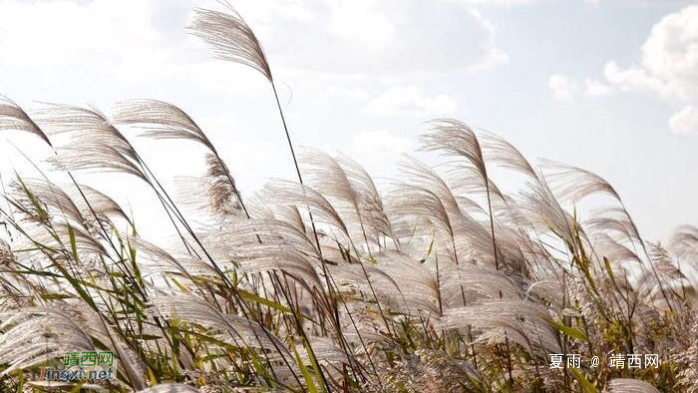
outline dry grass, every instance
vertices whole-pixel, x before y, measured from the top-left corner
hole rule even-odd
[[[29,179],[19,175],[4,187],[0,249],[0,387],[3,391],[42,390],[29,380],[30,369],[62,357],[65,351],[112,350],[119,361],[118,380],[102,387],[111,391],[178,392],[308,391],[313,392],[511,392],[610,391],[615,392],[698,391],[698,352],[693,339],[698,329],[694,311],[695,287],[693,263],[698,258],[698,228],[680,227],[666,245],[645,242],[615,189],[598,175],[559,163],[536,168],[513,146],[495,135],[480,135],[458,120],[439,119],[423,137],[423,148],[448,158],[437,169],[407,158],[389,188],[380,193],[367,171],[350,158],[307,149],[296,157],[300,183],[276,180],[263,188],[253,200],[243,200],[230,171],[208,137],[184,111],[164,102],[143,100],[117,104],[109,117],[95,109],[53,105],[29,114],[7,98],[0,102],[0,131],[31,132],[56,152],[52,168],[71,181],[55,185],[48,176]],[[133,218],[110,197],[75,180],[73,173],[87,171],[128,173],[149,185],[179,236],[176,244],[156,245],[138,236]],[[138,151],[123,131],[133,127],[145,130],[144,137],[187,140],[207,147],[207,171],[202,180],[187,182],[186,204],[175,201],[146,163],[153,153]],[[192,29],[213,45],[219,57],[253,67],[274,84],[262,47],[241,16],[202,10]],[[610,354],[659,354],[659,368],[609,368]],[[579,369],[550,370],[550,353],[581,354]],[[592,195],[602,196],[608,207],[591,216],[574,208]],[[514,190],[497,187],[489,174],[494,170],[522,179]],[[593,355],[601,358],[598,368],[590,364]]]

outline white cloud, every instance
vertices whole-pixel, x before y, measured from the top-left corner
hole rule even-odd
[[[507,62],[507,56],[495,43],[495,27],[485,17],[458,3],[443,3],[436,7],[424,7],[418,0],[327,0],[323,1],[285,0],[274,1],[238,0],[235,5],[260,37],[276,74],[283,77],[305,73],[340,75],[402,75],[418,72],[423,73],[446,72],[496,66]],[[225,83],[210,83],[239,72],[240,67],[215,67],[210,52],[201,41],[187,33],[194,7],[213,5],[207,0],[182,0],[163,2],[159,0],[94,0],[87,2],[76,0],[0,0],[0,64],[21,69],[32,69],[45,75],[76,65],[88,68],[128,85],[156,80],[184,78],[217,89],[232,85]],[[238,78],[236,82],[246,84],[251,78]],[[201,65],[212,72],[196,72]]]
[[[238,91],[258,86],[253,78],[240,78],[247,71],[213,59],[203,42],[187,33],[187,27],[197,0],[184,0],[165,3],[155,0],[95,0],[85,3],[67,0],[25,2],[17,0],[0,0],[0,64],[37,75],[59,75],[87,68],[104,79],[116,79],[120,85],[132,85],[164,80],[187,80],[206,90],[225,90],[233,87]]]
[[[655,93],[662,99],[673,105],[680,104],[682,109],[670,118],[669,125],[673,132],[685,134],[695,132],[696,118],[696,107],[698,103],[698,5],[692,5],[664,17],[652,27],[650,34],[642,46],[642,65],[623,68],[613,61],[609,61],[604,67],[604,75],[609,84],[622,90]]]
[[[265,80],[244,67],[212,59],[211,53],[201,41],[187,33],[192,7],[213,5],[210,0],[0,0],[0,88],[21,102],[32,99],[79,104],[93,102],[105,109],[109,103],[134,96],[161,98],[174,102],[200,121],[225,156],[243,189],[251,190],[266,176],[293,176],[286,146],[260,133],[279,125],[271,101],[249,100],[247,95],[218,94],[244,90],[268,96],[270,90],[259,87]],[[348,0],[307,1],[303,0],[235,0],[235,5],[261,39],[284,94],[286,84],[302,98],[304,86],[298,87],[299,75],[308,75],[328,87],[329,94],[360,108],[371,97],[365,89],[374,83],[353,83],[364,77],[392,78],[390,83],[399,83],[400,78],[417,73],[440,73],[489,67],[506,62],[507,58],[495,42],[495,27],[485,16],[471,11],[467,5],[455,3],[424,6],[422,0],[363,0],[358,4]],[[409,150],[411,139],[380,129],[367,129],[352,137],[349,144],[364,157],[372,155],[371,159]],[[447,96],[431,94],[414,95],[411,102],[399,102],[391,109],[406,110],[411,103],[422,113],[445,113],[455,105]],[[179,170],[186,165],[189,145],[173,143],[173,151],[158,144],[150,151],[166,169]],[[232,111],[241,100],[246,101],[240,110],[241,123],[225,126],[205,117]],[[334,136],[328,136],[328,145],[339,143]],[[309,127],[306,139],[318,130]],[[303,141],[304,132],[298,131],[299,141]],[[204,90],[215,90],[214,94],[205,94]],[[16,80],[27,83],[24,89]],[[338,112],[347,108],[334,106]]]
[[[698,107],[687,105],[683,109],[676,113],[670,118],[669,123],[672,132],[679,134],[698,134]]]
[[[487,32],[487,39],[480,43],[479,49],[482,56],[478,64],[470,68],[474,69],[481,68],[488,68],[503,64],[508,64],[509,58],[507,54],[501,49],[497,47],[494,39],[496,32],[496,27],[490,20],[484,17],[481,13],[476,10],[471,10],[470,13],[482,29]]]
[[[374,98],[365,108],[365,112],[369,114],[386,115],[397,115],[395,116],[410,115],[420,117],[445,115],[455,111],[457,103],[452,97],[444,94],[439,94],[431,96],[427,95],[423,90],[415,86],[391,88]]]
[[[356,133],[352,139],[352,147],[354,151],[360,152],[364,155],[369,156],[379,156],[387,154],[398,154],[403,153],[409,150],[411,146],[411,142],[407,138],[394,134],[383,129],[366,129]]]
[[[323,98],[330,100],[337,98],[345,98],[355,100],[365,100],[369,98],[369,93],[364,89],[356,87],[346,87],[335,85],[324,86],[322,93]]]
[[[554,74],[549,77],[548,82],[548,87],[551,91],[556,100],[561,101],[572,101],[575,93],[578,89],[577,84],[567,76],[560,74]]]
[[[587,79],[585,83],[586,85],[586,91],[588,95],[593,96],[604,96],[608,95],[612,92],[612,88],[607,84],[601,81],[593,79]]]
[[[502,5],[506,6],[519,5],[525,5],[544,2],[549,2],[554,0],[459,0],[465,3],[483,5]]]
[[[102,0],[98,0],[83,6],[73,1],[33,2],[23,2],[15,0],[0,1],[0,59],[3,63],[25,67],[40,68],[69,64],[78,59],[100,54],[111,53],[110,61],[118,60],[124,57],[135,58],[141,55],[153,55],[144,49],[156,46],[163,38],[150,28],[152,14],[148,2],[131,0],[116,3]],[[119,29],[109,29],[118,25]]]
[[[642,49],[643,57],[643,65],[654,75],[663,80],[665,84],[662,93],[665,98],[683,100],[698,100],[698,5],[686,7],[678,12],[666,16],[653,26],[650,36],[643,45]]]
[[[623,90],[640,92],[649,91],[661,91],[663,84],[661,80],[651,75],[644,69],[640,67],[632,67],[624,69],[613,61],[608,61],[604,68],[604,76],[609,83]]]
[[[576,80],[568,76],[561,74],[553,74],[548,79],[548,87],[556,100],[563,102],[568,102],[572,101],[581,93],[585,93],[589,96],[594,97],[606,96],[612,93],[613,89],[609,84],[599,80],[587,78],[585,81],[583,86]]]
[[[510,6],[528,5],[542,3],[559,1],[557,2],[564,2],[561,0],[445,0],[448,1],[459,1],[470,4],[481,5]],[[644,4],[661,3],[690,4],[693,0],[583,0],[595,6],[603,2],[623,2],[633,4]],[[565,3],[571,0],[564,0]]]
[[[330,32],[344,39],[359,40],[365,44],[376,46],[380,46],[388,44],[394,37],[396,28],[387,15],[379,11],[376,3],[370,0],[354,0],[350,1],[334,1],[329,24]],[[358,26],[357,21],[362,21]]]
[[[584,0],[589,3],[595,6],[601,3],[627,3],[631,5],[642,5],[661,4],[659,5],[668,4],[690,4],[695,0]]]
[[[330,74],[355,75],[388,75],[392,77],[415,73],[439,73],[457,70],[470,70],[507,63],[508,57],[495,43],[495,26],[482,15],[457,2],[444,2],[434,6],[425,7],[421,0],[328,0],[308,3],[309,10],[314,16],[311,23],[299,20],[290,21],[277,19],[261,24],[270,33],[262,36],[272,64],[296,71]]]

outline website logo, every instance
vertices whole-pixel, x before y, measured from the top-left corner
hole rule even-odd
[[[61,365],[60,361],[54,366],[42,366],[34,370],[34,381],[54,381],[66,383],[69,382],[82,382],[86,381],[93,382],[101,380],[111,380],[116,379],[117,373],[117,363],[112,352],[82,351],[84,352],[66,352]]]

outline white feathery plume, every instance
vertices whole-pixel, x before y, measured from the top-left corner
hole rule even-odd
[[[435,273],[422,263],[418,262],[413,258],[397,252],[385,252],[374,256],[377,261],[377,267],[380,269],[395,282],[401,296],[400,301],[403,302],[405,309],[415,314],[421,311],[429,312],[435,314],[439,314],[439,299],[438,286]],[[373,284],[379,294],[388,290],[389,287],[381,286]]]
[[[74,198],[74,199],[85,217],[85,211],[90,209],[96,213],[100,218],[105,217],[120,217],[131,223],[130,218],[118,203],[109,196],[104,193],[84,184],[80,184],[79,186],[86,199],[90,206],[88,209],[85,202],[82,198]]]
[[[390,232],[389,223],[382,209],[382,202],[373,182],[366,172],[352,160],[345,157],[342,162],[323,152],[315,149],[306,148],[300,151],[299,160],[307,183],[324,196],[332,200],[334,208],[342,217],[354,236],[362,237],[370,249],[369,244],[375,244],[379,243],[378,234]]]
[[[500,136],[490,133],[483,133],[480,138],[482,150],[487,161],[516,171],[525,174],[534,179],[538,177],[534,168],[518,149]]]
[[[347,227],[339,214],[332,205],[322,194],[307,186],[293,182],[284,180],[277,180],[268,184],[261,190],[260,195],[266,202],[273,205],[294,206],[300,209],[307,207],[311,211],[316,222],[325,224],[339,230],[339,234],[343,235],[346,239],[350,239]]]
[[[227,8],[227,13],[205,9],[196,9],[194,21],[190,28],[194,34],[207,42],[212,48],[217,58],[247,66],[261,73],[271,82],[273,81],[272,74],[264,52],[255,34],[236,10],[226,2],[219,2]]]
[[[574,244],[573,228],[574,224],[574,218],[561,207],[545,180],[542,178],[540,182],[530,183],[528,187],[520,193],[521,202],[519,205],[529,218],[532,225],[538,230],[542,232],[552,231],[563,239],[569,244]]]
[[[209,205],[213,213],[223,216],[242,214],[242,200],[232,175],[213,144],[199,126],[188,114],[178,107],[169,103],[157,100],[133,100],[119,103],[115,106],[112,115],[112,121],[116,124],[136,125],[145,129],[144,136],[156,139],[175,139],[190,140],[204,145],[209,151],[206,156],[207,173],[203,181],[209,200]],[[196,190],[190,183],[183,190]]]
[[[181,274],[192,282],[196,281],[191,274],[195,271],[203,275],[208,275],[217,274],[214,268],[197,258],[191,257],[186,258],[188,265],[186,266],[176,258],[163,249],[141,238],[135,237],[128,237],[128,243],[142,254],[139,255],[141,263],[144,263],[143,270],[147,273],[154,273],[171,272]],[[149,262],[152,266],[147,266]]]
[[[113,124],[119,124],[136,125],[144,128],[144,135],[156,139],[182,139],[191,140],[202,144],[212,151],[216,151],[215,147],[194,120],[186,112],[174,105],[160,100],[131,100],[117,103],[112,110],[111,117]]]
[[[300,370],[295,370],[293,359],[293,355],[283,342],[271,333],[252,320],[239,316],[224,313],[208,302],[191,295],[166,295],[153,298],[152,303],[158,313],[169,318],[178,318],[189,323],[214,329],[212,336],[216,339],[239,348],[255,348],[259,350],[267,351],[268,357],[274,361],[270,364],[286,365],[291,367],[274,367],[273,371],[277,377],[287,379],[290,384],[291,374],[298,375]]]
[[[592,243],[596,254],[601,258],[606,257],[612,262],[632,261],[641,263],[641,260],[636,253],[620,243],[616,241],[607,234],[600,233],[592,237]]]
[[[357,296],[359,292],[364,293],[370,292],[371,288],[366,278],[367,273],[378,299],[382,304],[399,313],[417,315],[421,312],[434,313],[439,313],[437,285],[435,274],[422,264],[410,257],[394,251],[390,251],[374,255],[375,265],[369,263],[357,262],[350,264],[339,264],[335,266],[328,266],[340,292],[361,299],[366,296]]]
[[[485,164],[479,141],[473,130],[466,124],[457,120],[451,119],[440,119],[432,122],[433,127],[430,132],[422,136],[423,148],[429,151],[439,151],[446,155],[453,157],[464,157],[472,165],[483,182],[487,181]]]
[[[441,287],[443,300],[446,305],[453,305],[462,304],[462,296],[465,296],[468,302],[484,299],[522,299],[522,291],[517,284],[502,271],[491,267],[479,266],[468,263],[462,263],[459,265],[450,265],[442,267],[441,276]]]
[[[690,260],[698,256],[698,228],[690,225],[684,225],[675,229],[668,239],[667,244],[667,248],[674,253],[686,257],[691,257]]]
[[[288,222],[274,219],[251,219],[231,223],[227,226],[225,231],[219,231],[214,228],[204,237],[204,243],[216,260],[232,259],[248,250],[252,253],[260,253],[254,249],[265,248],[264,244],[281,247],[285,246],[314,259],[319,259],[319,254],[313,242],[296,226]]]
[[[137,391],[136,393],[199,393],[202,392],[198,389],[187,385],[181,384],[161,384],[153,387]]]
[[[376,231],[387,235],[392,236],[392,231],[391,224],[385,213],[382,197],[378,191],[372,178],[365,169],[350,157],[341,153],[335,158],[343,170],[352,186],[356,190],[361,190],[359,196],[359,207],[362,215],[368,217],[368,221],[372,223]]]
[[[549,353],[559,353],[560,349],[557,333],[546,321],[548,314],[546,309],[542,306],[532,302],[523,300],[497,300],[477,303],[476,304],[447,310],[440,321],[440,326],[445,329],[458,329],[471,326],[484,332],[487,337],[506,337],[520,345],[530,353],[542,357],[547,357]]]
[[[605,233],[619,241],[629,240],[633,242],[641,242],[640,237],[626,210],[621,207],[614,206],[598,210],[592,213],[592,217],[584,221],[582,225],[587,233],[591,235],[595,233],[601,232]]]
[[[6,375],[16,370],[20,370],[50,359],[63,357],[66,351],[95,350],[92,339],[86,332],[83,326],[75,322],[71,316],[55,308],[30,308],[19,310],[10,310],[0,314],[0,327],[3,332],[0,336],[0,362],[9,365],[0,375]]]
[[[27,132],[36,135],[50,146],[52,145],[48,137],[44,132],[24,110],[18,105],[15,102],[4,96],[0,95],[0,131],[7,130],[14,130]]]
[[[17,310],[11,310],[0,313],[0,330],[4,331],[0,337],[0,362],[11,365],[0,375],[5,375],[15,370],[24,369],[53,358],[63,358],[66,352],[81,351],[98,351],[93,342],[97,340],[107,346],[119,360],[123,373],[137,390],[145,386],[138,361],[123,345],[100,316],[91,309],[74,306],[33,307]]]
[[[47,180],[41,179],[17,179],[10,184],[11,194],[15,202],[33,210],[33,203],[39,201],[44,204],[43,208],[48,208],[49,215],[59,215],[71,220],[75,224],[83,226],[84,218],[80,209],[76,204],[71,196],[66,193],[63,189]]]
[[[617,378],[611,380],[607,385],[604,391],[610,393],[660,393],[660,391],[648,383],[640,380],[623,378]]]
[[[26,236],[20,238],[19,243],[26,251],[18,254],[23,259],[27,259],[46,262],[46,258],[43,258],[44,252],[51,253],[58,261],[62,261],[66,259],[73,258],[71,247],[71,238],[75,243],[75,247],[81,259],[85,262],[91,262],[96,261],[103,257],[109,258],[107,251],[101,243],[86,230],[70,224],[66,222],[55,222],[51,224],[50,229],[43,225],[36,225],[25,228],[25,232]],[[42,246],[42,248],[36,248],[37,244]]]
[[[140,162],[137,154],[130,143],[119,130],[115,128],[105,116],[95,109],[91,109],[65,105],[49,105],[38,113],[37,121],[49,134],[61,138],[67,138],[67,142],[56,147],[58,156],[55,162],[59,168],[66,170],[87,170],[106,171],[128,173],[146,181],[146,177],[140,167]]]
[[[407,216],[425,218],[437,228],[446,232],[449,236],[453,236],[453,229],[449,215],[443,202],[434,192],[427,188],[409,185],[404,185],[397,188],[388,195],[388,206],[390,212],[403,217]]]
[[[153,297],[152,302],[158,313],[170,317],[175,317],[191,323],[209,327],[217,330],[216,336],[220,339],[235,346],[242,347],[246,346],[268,348],[275,348],[269,340],[277,341],[277,344],[282,344],[272,335],[264,332],[264,328],[253,321],[236,315],[225,314],[208,302],[192,295],[164,296]],[[289,354],[285,346],[281,345],[285,352]]]
[[[594,173],[584,169],[565,164],[547,160],[545,161],[544,170],[545,177],[562,202],[570,202],[575,203],[592,194],[599,193],[603,193],[608,195],[620,202],[621,200],[619,195],[616,191],[606,180]]]

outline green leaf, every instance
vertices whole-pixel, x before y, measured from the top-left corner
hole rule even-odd
[[[605,268],[607,272],[611,279],[615,282],[615,277],[612,268],[611,268],[609,259],[607,257],[603,257]]]
[[[306,383],[306,387],[310,393],[320,393],[315,385],[315,382],[307,367],[304,363],[299,354],[292,339],[290,345],[291,349],[292,349],[296,359],[296,361],[303,375],[304,379]]]
[[[598,389],[590,382],[586,378],[578,369],[574,368],[568,368],[572,373],[579,384],[584,390],[587,393],[599,393]]]
[[[57,268],[63,276],[78,293],[83,300],[94,310],[98,310],[97,306],[92,298],[85,290],[82,286],[80,281],[75,278],[57,261],[53,258],[49,256],[50,261],[52,262],[53,266]]]
[[[580,330],[576,328],[565,325],[551,319],[546,318],[547,322],[564,334],[568,336],[585,342],[589,342],[589,338]]]
[[[69,224],[67,225],[68,229],[68,233],[70,241],[71,249],[73,256],[74,260],[79,263],[79,259],[77,247],[77,243],[75,233],[71,225]]]
[[[164,338],[161,336],[146,334],[140,334],[138,335],[127,335],[127,337],[146,341],[153,340],[158,340]]]
[[[288,313],[292,312],[290,308],[279,303],[265,298],[250,292],[240,289],[236,290],[242,298],[253,301],[266,306],[277,310],[283,312]]]
[[[52,293],[46,293],[41,295],[41,297],[45,300],[61,300],[73,298],[74,296],[68,294]]]
[[[320,377],[322,372],[318,361],[314,354],[309,342],[308,342],[306,336],[302,337],[302,342],[307,352],[312,366],[317,376]],[[327,393],[324,383],[320,385],[323,393]]]

